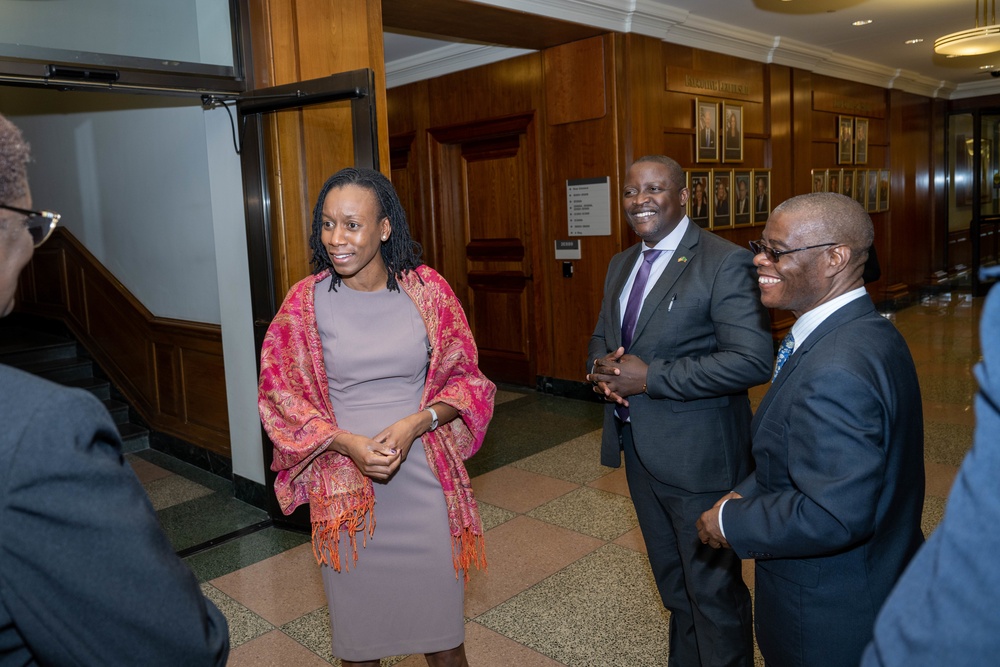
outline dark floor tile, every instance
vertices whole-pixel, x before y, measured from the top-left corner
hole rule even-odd
[[[309,535],[270,527],[220,545],[203,552],[190,556],[185,559],[199,580],[203,582],[214,579],[288,550],[309,541]]]
[[[233,498],[229,489],[166,508],[157,513],[161,524],[176,551],[184,550],[261,522],[268,518],[265,512]]]

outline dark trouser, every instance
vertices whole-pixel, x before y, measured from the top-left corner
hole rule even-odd
[[[645,468],[637,456],[629,423],[625,424],[622,433],[627,480],[646,546],[650,563],[663,604],[671,613],[669,629],[669,667],[753,667],[752,609],[749,593],[743,581],[741,562],[731,549],[713,549],[699,542],[695,525],[697,519],[728,491],[691,493],[658,481]]]

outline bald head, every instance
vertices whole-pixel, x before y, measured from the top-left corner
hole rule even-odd
[[[0,203],[11,203],[27,195],[27,167],[30,157],[29,147],[18,128],[0,113]]]
[[[851,250],[851,265],[864,264],[874,240],[874,231],[871,219],[862,207],[850,197],[830,192],[822,192],[797,196],[787,200],[774,209],[772,215],[782,214],[792,217],[796,220],[796,231],[801,234],[800,239],[807,245],[831,242],[847,245]]]

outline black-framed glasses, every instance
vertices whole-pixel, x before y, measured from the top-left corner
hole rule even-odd
[[[782,251],[774,249],[766,245],[762,239],[758,241],[750,241],[749,245],[754,254],[764,253],[769,261],[776,264],[779,260],[781,256],[806,250],[816,248],[841,245],[838,243],[831,242]]]
[[[11,206],[4,204],[0,204],[0,208],[18,213],[25,216],[25,224],[32,238],[35,248],[39,247],[49,238],[59,222],[61,215],[57,213],[49,211],[35,211]]]

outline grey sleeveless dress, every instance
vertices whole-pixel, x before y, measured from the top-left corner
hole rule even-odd
[[[358,561],[345,568],[351,549],[341,548],[342,571],[322,566],[323,580],[330,611],[333,655],[352,661],[370,660],[385,656],[435,652],[453,648],[464,642],[464,585],[453,567],[450,532],[442,489],[427,460],[421,439],[416,440],[396,474],[387,483],[374,482],[376,529],[364,548],[358,535]],[[316,321],[321,335],[331,401],[339,427],[371,438],[388,425],[419,410],[429,357],[426,328],[416,306],[404,292],[357,292],[341,284],[336,291],[329,291],[329,277],[315,286]]]

